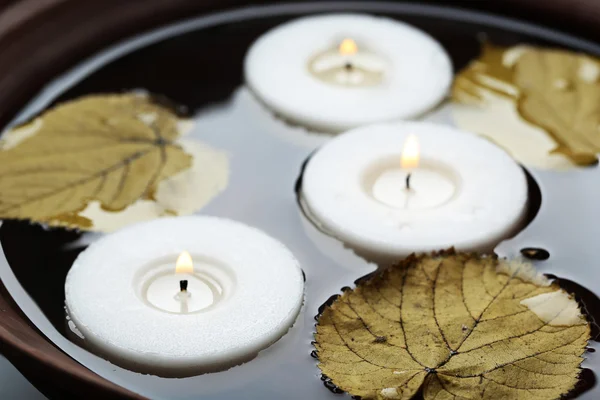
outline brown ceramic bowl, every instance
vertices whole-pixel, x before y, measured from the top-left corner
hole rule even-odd
[[[256,3],[268,3],[268,1],[215,0],[11,0],[0,0],[0,131],[16,113],[45,83],[83,58],[120,39],[186,17]],[[120,398],[137,399],[141,397],[98,376],[72,359],[47,340],[30,322],[16,305],[4,287],[0,282],[0,351],[45,394],[53,398]],[[596,0],[503,0],[449,1],[438,0],[433,2],[487,10],[544,24],[592,39],[600,40],[600,29],[596,28],[600,20],[600,3]]]

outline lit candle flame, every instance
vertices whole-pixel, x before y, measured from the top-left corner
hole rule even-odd
[[[410,134],[405,141],[402,152],[401,157],[401,167],[404,169],[413,169],[419,166],[419,145],[417,137],[413,134]]]
[[[183,251],[178,257],[176,263],[176,274],[193,274],[193,263],[191,255],[187,251]]]
[[[352,55],[357,53],[358,51],[358,47],[355,41],[351,39],[347,38],[340,43],[339,48],[339,53],[342,55]]]

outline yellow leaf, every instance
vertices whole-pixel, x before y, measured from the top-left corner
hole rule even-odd
[[[27,219],[52,225],[91,228],[91,221],[79,214],[91,201],[97,201],[106,211],[120,211],[140,199],[152,200],[158,185],[162,180],[190,167],[192,158],[173,142],[179,135],[179,118],[170,110],[152,101],[149,96],[137,94],[97,95],[84,97],[56,106],[28,124],[4,133],[0,147],[0,219]]]
[[[574,388],[577,381],[584,351],[590,335],[590,329],[575,300],[555,284],[534,272],[532,267],[526,264],[509,263],[495,258],[455,252],[451,250],[430,256],[414,256],[347,291],[323,311],[318,320],[315,344],[322,373],[342,390],[365,399],[410,399],[421,390],[425,400],[468,399],[557,399]]]
[[[520,46],[509,48],[498,47],[487,44],[483,47],[482,55],[456,76],[452,96],[457,103],[479,105],[488,116],[488,122],[510,118],[510,112],[495,118],[494,113],[507,108],[497,106],[503,101],[510,100],[521,119],[549,135],[548,139],[540,138],[535,130],[524,125],[518,131],[527,138],[515,137],[515,127],[518,121],[511,122],[510,131],[502,132],[501,127],[496,127],[497,133],[477,132],[492,138],[514,154],[536,153],[536,147],[544,148],[549,155],[562,154],[579,166],[597,163],[597,154],[600,150],[600,60],[592,57],[563,50]],[[469,121],[459,117],[461,125],[470,125]],[[549,159],[547,163],[558,164],[557,160]],[[523,150],[518,147],[529,144],[529,148]],[[469,109],[469,118],[473,120],[474,114]]]

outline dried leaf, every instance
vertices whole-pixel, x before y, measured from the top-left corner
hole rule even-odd
[[[227,153],[196,140],[184,137],[176,142],[184,151],[192,156],[192,163],[191,167],[163,180],[159,183],[153,199],[149,200],[140,199],[120,212],[103,211],[98,201],[90,202],[86,208],[78,214],[88,219],[94,224],[89,229],[94,231],[111,232],[130,224],[154,219],[166,216],[172,216],[192,214],[202,208],[227,187],[229,176],[229,158]]]
[[[453,90],[453,100],[465,104],[477,104],[483,107],[483,111],[492,114],[498,112],[498,106],[494,107],[494,96],[501,96],[511,101],[522,119],[535,127],[543,129],[553,142],[548,150],[552,154],[562,154],[578,165],[589,165],[597,162],[596,156],[600,149],[600,61],[594,57],[562,50],[538,48],[521,46],[509,48],[496,47],[488,44],[484,46],[482,55],[457,76]],[[532,136],[528,138],[508,139],[499,134],[491,136],[510,151],[515,147],[528,142],[532,145],[527,149],[521,149],[522,154],[528,151],[536,151],[534,142],[539,142],[541,147],[548,148],[548,142],[537,137],[537,131],[523,126],[521,134]],[[512,132],[505,132],[509,137]]]
[[[152,200],[158,184],[164,179],[190,167],[192,158],[173,142],[179,135],[180,121],[172,111],[152,101],[150,97],[138,94],[88,96],[56,106],[28,124],[7,132],[2,139],[0,154],[0,219],[26,219],[55,225],[88,228],[92,226],[91,221],[79,214],[91,201],[98,201],[104,210],[119,212],[140,199]]]
[[[316,347],[322,373],[342,390],[365,399],[410,399],[421,390],[425,400],[466,399],[556,399],[571,390],[576,384],[585,347],[590,336],[590,329],[577,304],[568,294],[542,276],[535,275],[530,265],[513,264],[491,257],[482,257],[449,251],[433,256],[412,256],[397,266],[358,284],[357,289],[347,291],[323,311],[317,323]]]

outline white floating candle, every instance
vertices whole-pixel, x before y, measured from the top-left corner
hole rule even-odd
[[[453,77],[451,61],[442,46],[427,34],[411,26],[388,18],[343,14],[305,17],[277,27],[259,38],[250,49],[245,59],[245,77],[249,86],[261,101],[277,113],[293,122],[322,131],[337,132],[374,122],[405,119],[417,116],[434,107],[447,93]]]
[[[519,227],[526,211],[527,199],[527,182],[524,172],[505,152],[485,139],[445,126],[426,123],[400,123],[362,127],[337,137],[322,148],[310,159],[304,171],[302,182],[301,199],[306,212],[318,227],[344,242],[358,253],[380,263],[392,262],[413,252],[438,250],[452,246],[465,250],[490,250]],[[417,139],[421,149],[420,162],[416,143]],[[401,154],[403,145],[406,151],[403,158]]]
[[[258,230],[233,221],[211,217],[181,217],[161,219],[131,226],[102,238],[80,254],[68,274],[65,286],[66,304],[71,321],[84,337],[86,345],[95,352],[120,365],[137,371],[164,376],[186,376],[225,369],[248,360],[285,334],[295,321],[303,302],[303,276],[296,259],[282,244]]]

